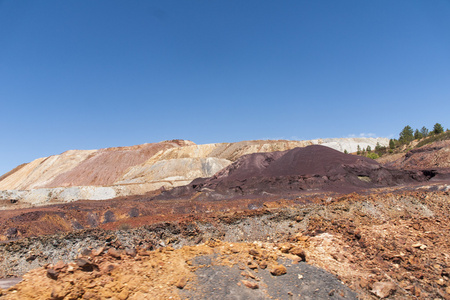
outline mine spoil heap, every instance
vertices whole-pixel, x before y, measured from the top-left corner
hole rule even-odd
[[[430,179],[427,172],[420,170],[410,170],[406,171],[392,168],[387,168],[373,160],[365,157],[345,154],[325,146],[314,145],[285,151],[244,155],[235,162],[209,178],[195,180],[188,186],[176,188],[161,195],[160,197],[188,196],[198,192],[207,192],[208,196],[213,197],[219,195],[235,196],[240,195],[255,195],[272,194],[283,195],[314,191],[326,191],[344,193],[359,191],[363,189],[399,185],[426,181]]]
[[[137,196],[101,202],[85,202],[5,212],[0,218],[2,234],[7,238],[18,239],[0,244],[0,273],[2,277],[19,276],[26,272],[21,283],[0,292],[0,297],[6,299],[350,299],[450,299],[449,214],[450,200],[447,169],[428,168],[427,164],[405,170],[384,166],[368,158],[344,154],[323,146],[314,145],[285,151],[244,155],[211,177],[196,179],[188,185],[165,191],[158,195]],[[411,165],[417,155],[447,155],[443,148],[432,146],[406,154],[402,160]],[[20,239],[29,235],[34,228],[38,235],[53,233],[45,230],[53,228],[67,233]],[[13,227],[18,221],[30,225]]]

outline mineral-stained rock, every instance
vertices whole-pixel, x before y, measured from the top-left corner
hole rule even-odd
[[[270,269],[270,273],[275,276],[280,276],[286,274],[287,270],[285,266],[280,264],[274,266]]]
[[[108,251],[108,255],[109,255],[117,259],[120,259],[121,257],[121,251],[118,251],[118,250],[114,248],[110,248]]]
[[[186,286],[188,279],[187,281],[187,277],[183,276],[183,277],[179,279],[175,285],[177,288],[182,289]]]
[[[259,267],[262,269],[266,269],[268,265],[266,261],[262,260],[264,261],[260,261],[259,263]]]
[[[137,254],[137,252],[135,248],[127,248],[125,251],[125,252],[128,256],[135,257]]]
[[[53,267],[54,269],[58,271],[64,268],[67,265],[62,261],[58,261]]]
[[[47,270],[47,276],[52,279],[56,280],[58,278],[59,272],[52,268],[48,269]]]
[[[258,289],[259,287],[259,285],[257,283],[246,280],[241,280],[242,284],[247,287],[251,289]]]
[[[294,247],[289,250],[290,253],[299,257],[302,261],[306,261],[306,255],[303,249],[299,247]]]
[[[80,258],[76,260],[76,264],[84,271],[86,271],[90,272],[94,270],[94,269],[98,269],[98,266],[97,266],[89,261],[83,258]]]
[[[258,266],[255,262],[251,261],[249,262],[248,263],[248,268],[253,269],[257,269],[258,267]]]
[[[104,247],[99,247],[99,248],[92,250],[92,255],[94,256],[98,256],[102,254],[105,249]]]
[[[51,294],[51,299],[54,300],[60,300],[64,299],[64,297],[70,292],[63,290],[65,289],[61,286],[55,286],[52,291]]]

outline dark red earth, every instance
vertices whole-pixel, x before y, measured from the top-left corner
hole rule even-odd
[[[393,168],[387,168],[375,161],[365,157],[345,154],[325,146],[313,145],[280,152],[250,154],[241,157],[235,162],[212,177],[194,180],[190,185],[162,193],[161,197],[168,198],[173,197],[188,196],[198,192],[207,192],[209,197],[231,196],[242,195],[278,194],[282,195],[316,191],[327,191],[345,193],[371,188],[393,186],[408,183],[423,182],[428,180],[434,175],[420,170],[401,170]]]

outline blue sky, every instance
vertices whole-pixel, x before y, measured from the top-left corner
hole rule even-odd
[[[0,83],[1,125],[0,173],[6,172],[19,164],[72,149],[92,149],[139,144],[178,138],[191,140],[197,143],[226,142],[256,139],[305,139],[367,135],[395,138],[405,125],[420,129],[424,125],[431,129],[436,122],[450,128],[450,0],[311,1],[215,0],[164,1],[64,0],[28,1],[0,0]]]

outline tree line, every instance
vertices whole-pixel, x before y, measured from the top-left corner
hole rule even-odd
[[[378,158],[385,154],[389,153],[393,153],[395,148],[396,148],[409,143],[414,140],[424,139],[416,145],[419,147],[437,140],[450,139],[450,133],[448,129],[444,135],[441,134],[445,132],[443,127],[440,123],[436,123],[433,127],[433,130],[430,131],[424,126],[420,129],[413,130],[411,126],[407,125],[403,129],[400,133],[398,139],[390,139],[389,143],[389,147],[381,146],[378,142],[374,150],[369,146],[366,148],[361,148],[358,144],[356,154],[374,159]],[[348,153],[346,150],[343,152]]]
[[[408,125],[403,128],[399,135],[399,139],[398,140],[394,139],[391,139],[389,143],[389,147],[390,149],[394,149],[395,147],[400,145],[407,144],[414,140],[417,140],[428,137],[428,136],[440,134],[444,132],[444,128],[443,127],[440,123],[436,123],[433,127],[433,131],[429,131],[424,125],[420,130],[418,129],[413,130],[411,126]]]

